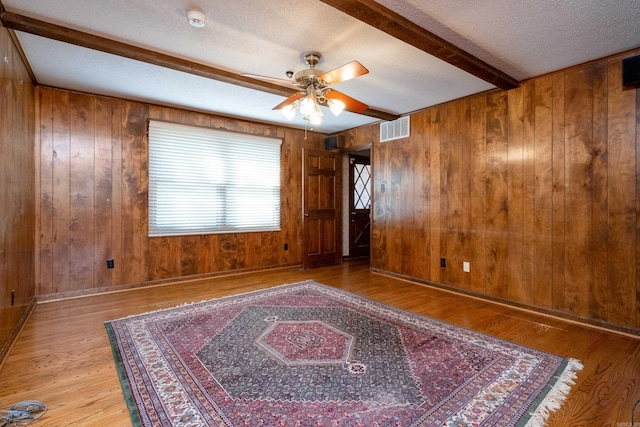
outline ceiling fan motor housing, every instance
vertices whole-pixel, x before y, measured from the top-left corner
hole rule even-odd
[[[319,63],[321,56],[317,53],[307,53],[304,58],[305,62],[310,68],[299,71],[293,76],[297,86],[306,91],[310,87],[316,91],[320,91],[328,86],[328,83],[318,77],[326,73],[324,71],[316,69],[315,66]]]
[[[297,72],[294,77],[296,84],[300,87],[304,89],[310,85],[314,85],[318,89],[325,88],[328,84],[318,77],[326,72],[314,68],[302,70]]]

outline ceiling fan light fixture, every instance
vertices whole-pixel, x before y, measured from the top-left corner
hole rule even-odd
[[[293,103],[293,104],[288,105],[281,109],[282,114],[290,121],[295,117],[297,107],[297,103]]]
[[[317,105],[314,99],[310,96],[306,96],[300,100],[300,112],[302,116],[306,117],[311,115],[315,110]]]
[[[326,102],[330,110],[334,115],[334,116],[338,116],[344,110],[346,106],[345,103],[339,100],[335,99],[330,99]]]
[[[322,118],[321,117],[319,118],[315,116],[311,116],[309,120],[309,124],[312,126],[320,126],[322,122]]]
[[[329,108],[333,115],[337,116],[346,110],[356,113],[361,113],[369,107],[365,104],[333,89],[328,87],[331,83],[337,83],[360,76],[369,72],[359,62],[354,61],[327,72],[315,68],[320,59],[320,54],[310,53],[305,56],[305,62],[310,68],[296,72],[290,71],[286,73],[289,78],[294,77],[293,81],[256,76],[263,79],[282,81],[287,84],[291,84],[299,88],[299,91],[293,94],[272,109],[280,109],[285,117],[290,121],[294,119],[298,110],[303,119],[309,122],[311,126],[318,126],[322,124],[323,116],[321,105]]]
[[[187,12],[187,17],[189,24],[193,27],[197,28],[201,28],[205,26],[206,19],[206,15],[205,14],[199,11],[193,10]]]
[[[314,104],[314,108],[312,114],[317,116],[322,117],[323,115],[322,111],[319,104],[315,103],[317,104]]]
[[[321,125],[322,121],[323,114],[319,108],[317,108],[317,111],[312,112],[308,117],[309,122],[311,126],[317,126]]]

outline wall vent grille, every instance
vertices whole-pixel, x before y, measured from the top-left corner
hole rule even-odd
[[[397,139],[408,137],[410,134],[410,116],[405,116],[393,121],[382,122],[380,125],[380,142],[385,142]]]

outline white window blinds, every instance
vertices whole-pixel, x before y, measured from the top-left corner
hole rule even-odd
[[[280,229],[280,140],[271,138],[156,121],[149,121],[149,237],[162,236],[261,231],[274,231]]]

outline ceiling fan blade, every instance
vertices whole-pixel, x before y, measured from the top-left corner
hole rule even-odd
[[[361,64],[357,61],[353,61],[349,63],[320,75],[319,78],[323,80],[329,84],[333,84],[351,79],[368,73],[369,71]]]
[[[265,81],[269,81],[280,84],[291,86],[295,86],[295,81],[291,80],[272,77],[245,73],[240,76],[252,78]]]
[[[304,93],[298,92],[290,96],[282,102],[273,108],[273,110],[276,110],[281,109],[293,103],[304,96]]]
[[[345,104],[345,110],[356,113],[361,113],[368,109],[368,105],[365,104],[338,91],[334,90],[331,90],[324,96],[328,99],[333,99],[341,101]]]

